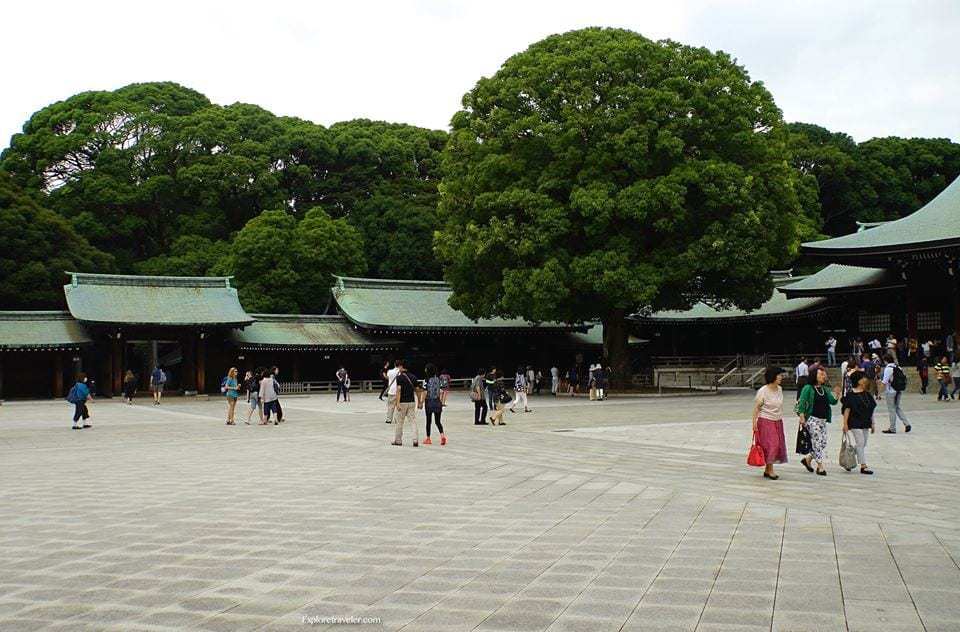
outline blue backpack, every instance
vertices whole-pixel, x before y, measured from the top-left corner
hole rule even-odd
[[[441,384],[440,381],[437,377],[432,377],[427,380],[426,386],[427,396],[427,400],[440,401]]]
[[[66,397],[66,401],[72,404],[78,403],[77,387],[76,383],[69,391]]]

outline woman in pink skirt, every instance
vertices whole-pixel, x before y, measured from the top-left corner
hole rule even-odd
[[[763,450],[766,464],[764,469],[763,476],[769,479],[776,480],[780,477],[774,473],[773,464],[787,463],[787,453],[782,419],[783,401],[783,394],[781,386],[784,372],[780,367],[768,367],[765,372],[765,385],[757,391],[752,420],[753,434],[758,437],[757,441]]]

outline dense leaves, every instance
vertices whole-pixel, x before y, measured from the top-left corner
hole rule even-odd
[[[435,244],[455,293],[451,304],[471,316],[518,315],[534,320],[578,321],[599,318],[605,325],[605,349],[616,369],[624,368],[626,344],[625,315],[638,310],[687,307],[701,298],[748,308],[760,306],[772,290],[768,270],[783,266],[797,250],[804,219],[798,189],[798,172],[790,167],[780,113],[767,90],[726,55],[670,42],[653,42],[631,31],[591,28],[547,38],[508,60],[492,78],[482,78],[463,100],[464,109],[455,115],[445,155],[440,207],[442,226]]]
[[[236,236],[227,255],[211,269],[211,273],[233,275],[238,285],[241,302],[248,311],[271,313],[321,313],[329,301],[332,274],[359,275],[365,272],[362,238],[358,230],[343,219],[333,220],[319,207],[307,212],[299,222],[290,214],[282,210],[266,211],[250,221]]]
[[[359,120],[324,127],[300,119],[276,116],[257,106],[239,103],[223,107],[210,103],[203,95],[173,83],[134,84],[111,92],[86,92],[51,105],[34,114],[0,157],[0,167],[103,251],[112,255],[121,272],[204,274],[232,250],[233,236],[266,209],[281,209],[296,221],[315,205],[360,230],[363,254],[372,274],[437,279],[441,274],[432,253],[432,234],[435,227],[440,155],[447,133],[398,124]],[[325,251],[328,245],[314,241],[314,247]]]
[[[66,281],[64,271],[84,271],[111,272],[113,265],[112,258],[96,249],[63,218],[41,206],[35,197],[21,190],[8,175],[0,171],[0,244],[4,244],[0,251],[0,307],[14,306],[18,308],[62,308],[64,303],[63,286]]]
[[[873,139],[857,145],[847,134],[834,133],[816,125],[796,123],[788,125],[793,163],[816,188],[824,232],[831,236],[847,234],[857,229],[856,221],[880,221],[896,219],[909,214],[928,202],[960,175],[960,145],[945,139],[907,139],[891,137]]]

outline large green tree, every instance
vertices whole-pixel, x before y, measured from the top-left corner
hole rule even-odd
[[[365,272],[362,237],[358,230],[343,219],[334,220],[319,207],[306,212],[301,221],[285,210],[265,211],[247,223],[230,245],[226,256],[211,269],[212,273],[234,275],[241,302],[248,311],[271,313],[320,313],[328,303],[333,274],[360,275]]]
[[[9,175],[0,171],[0,245],[0,309],[51,308],[62,308],[64,303],[63,286],[65,282],[64,271],[82,271],[111,272],[113,265],[112,259],[94,247],[63,218],[41,206],[35,196],[21,189]]]
[[[795,254],[804,218],[797,191],[799,173],[789,165],[781,114],[768,91],[726,54],[667,41],[655,42],[627,30],[591,28],[549,37],[507,60],[493,77],[483,78],[463,97],[463,109],[452,118],[452,132],[444,153],[437,252],[454,291],[450,304],[472,317],[498,315],[573,322],[598,319],[604,324],[604,352],[620,380],[628,373],[626,316],[637,311],[687,307],[699,300],[745,308],[758,307],[773,291],[768,272]]]

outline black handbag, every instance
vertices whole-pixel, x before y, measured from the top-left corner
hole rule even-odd
[[[796,448],[796,454],[805,455],[812,453],[812,445],[810,435],[805,425],[801,425],[797,433]]]
[[[499,396],[499,400],[501,404],[506,404],[512,401],[512,397],[505,391],[501,391]]]

